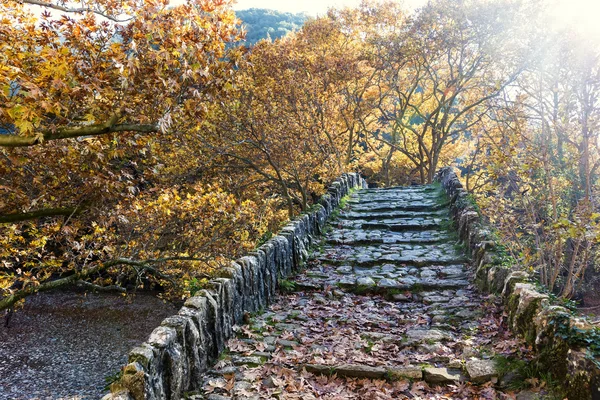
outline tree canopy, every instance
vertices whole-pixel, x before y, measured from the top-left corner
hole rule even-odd
[[[550,32],[534,0],[453,1],[436,0],[410,15],[395,2],[363,2],[358,8],[332,9],[326,16],[310,19],[253,9],[235,14],[226,0],[191,0],[173,5],[166,1],[106,0],[91,2],[0,1],[0,251],[0,309],[12,307],[31,293],[85,281],[97,287],[155,287],[174,299],[192,294],[225,263],[276,232],[282,222],[308,209],[330,181],[344,171],[359,170],[375,185],[429,183],[439,166],[455,163],[464,173],[465,182],[497,229],[514,261],[535,272],[551,289],[568,298],[576,294],[597,258],[598,122],[598,56],[572,32]],[[245,23],[293,33],[245,47],[240,17]],[[245,41],[255,43],[254,32],[249,27]]]
[[[268,9],[254,8],[236,11],[236,15],[241,21],[246,33],[245,37],[243,42],[247,45],[251,46],[264,39],[275,40],[283,37],[290,33],[299,30],[309,17],[305,14],[300,13],[296,14]]]

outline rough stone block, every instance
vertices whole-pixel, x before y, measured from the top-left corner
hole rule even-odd
[[[535,317],[548,302],[548,296],[540,293],[536,291],[533,285],[525,283],[515,283],[513,294],[511,294],[507,305],[509,314],[509,322],[512,329],[516,332],[522,334],[529,343],[534,342],[538,333],[538,329],[535,323]]]
[[[385,368],[381,367],[373,367],[365,365],[351,364],[345,364],[338,367],[336,367],[336,371],[339,376],[373,379],[380,379],[384,377],[386,372]]]
[[[227,272],[222,276],[231,280],[231,284],[228,289],[231,293],[229,294],[232,298],[232,314],[231,316],[233,324],[240,323],[243,317],[242,303],[243,301],[243,287],[244,283],[243,280],[242,267],[235,262],[231,262],[230,266],[223,269]]]
[[[104,396],[103,396],[101,400],[135,400],[130,394],[127,390],[123,390],[116,393],[110,393]]]
[[[420,380],[423,378],[423,372],[421,367],[415,366],[406,366],[400,367],[387,368],[386,375],[393,379],[398,379],[407,378],[411,379]]]
[[[135,400],[158,399],[157,395],[163,394],[161,392],[157,393],[148,390],[146,382],[145,372],[141,365],[137,363],[131,363],[123,368],[123,375],[119,381],[111,386],[111,391],[118,397],[111,397],[111,399],[131,399]]]
[[[227,341],[232,335],[233,331],[233,327],[235,323],[234,319],[235,297],[235,289],[233,281],[231,279],[223,278],[218,278],[213,281],[219,285],[218,289],[215,287],[222,311],[222,330]]]
[[[287,236],[277,235],[273,240],[277,241],[278,247],[277,246],[276,258],[278,270],[278,279],[286,277],[290,274],[292,270],[293,258],[292,254],[293,244],[290,238],[286,237]]]
[[[208,352],[209,360],[213,360],[217,358],[220,352],[225,347],[225,338],[222,332],[222,326],[221,324],[222,318],[220,314],[222,310],[221,309],[218,302],[215,298],[215,294],[207,290],[200,291],[200,295],[204,296],[207,300],[206,317],[204,321],[203,328],[207,335],[207,343],[205,344],[207,352]]]
[[[443,331],[438,329],[411,329],[406,332],[407,337],[410,341],[415,342],[419,342],[430,341],[439,342],[445,340],[452,340],[452,335],[448,332]]]
[[[211,334],[214,323],[210,320],[213,318],[211,309],[209,307],[208,298],[199,295],[194,297],[200,297],[205,300],[195,302],[202,307],[200,308],[183,307],[179,312],[181,315],[190,316],[194,321],[198,330],[199,338],[203,351],[199,353],[200,362],[208,363],[213,359],[214,349],[214,341]]]
[[[179,315],[189,317],[193,323],[188,326],[189,331],[187,335],[189,342],[189,346],[193,349],[192,353],[188,355],[192,373],[193,376],[197,373],[201,374],[208,369],[209,356],[206,350],[206,345],[208,341],[207,334],[204,327],[207,303],[205,301],[204,306],[201,310],[184,306],[179,312]]]
[[[498,265],[497,265],[490,268],[488,272],[487,281],[488,287],[488,291],[492,293],[501,293],[503,289],[506,279],[511,272],[508,268]]]
[[[324,195],[320,198],[319,204],[320,204],[325,208],[326,212],[326,216],[329,217],[333,210],[331,195],[328,193]]]
[[[516,271],[509,274],[504,283],[502,294],[507,299],[512,293],[514,289],[516,284],[528,281],[529,275],[524,272],[520,271]]]
[[[156,357],[156,349],[146,343],[142,343],[142,344],[133,348],[130,352],[128,356],[128,363],[136,363],[140,364],[145,371],[150,371],[152,367]]]
[[[259,309],[259,301],[257,297],[257,287],[259,278],[258,275],[258,261],[256,257],[252,256],[245,256],[236,261],[242,268],[243,284],[243,307],[246,312],[254,312]]]
[[[176,342],[177,336],[177,332],[173,328],[166,326],[160,326],[155,328],[148,339],[148,343],[158,349],[163,349],[168,347]]]
[[[249,256],[255,259],[253,262],[253,274],[254,278],[253,287],[253,295],[255,302],[256,310],[259,310],[265,307],[267,304],[266,296],[267,296],[266,260],[265,255],[263,252],[256,251],[249,253]]]
[[[315,210],[314,213],[316,220],[316,226],[315,235],[320,235],[323,233],[323,229],[326,223],[327,219],[327,213],[325,207],[324,208],[321,204],[317,205]]]
[[[381,379],[385,377],[386,373],[386,369],[382,367],[373,367],[365,365],[355,364],[347,364],[336,366],[316,364],[307,364],[303,366],[307,371],[315,374],[328,375],[335,373],[339,376],[366,379]]]
[[[184,304],[187,308],[188,307],[196,309],[204,309],[206,306],[207,301],[205,297],[203,296],[194,296],[189,298],[188,298]]]
[[[286,269],[283,273],[282,278],[289,276],[299,263],[299,258],[297,248],[297,244],[293,230],[287,229],[289,230],[281,230],[280,235],[286,238],[289,244],[288,248],[289,252],[287,255],[290,264],[286,265]]]
[[[454,383],[458,382],[462,380],[462,378],[459,371],[450,370],[446,368],[425,368],[423,371],[423,376],[426,382],[434,384],[439,384]]]
[[[158,355],[160,351],[147,343],[143,343],[136,347],[129,353],[128,359],[129,365],[125,368],[129,368],[130,374],[138,374],[135,378],[130,377],[124,380],[122,378],[120,382],[125,388],[131,386],[131,393],[138,393],[141,391],[137,387],[140,383],[139,379],[139,371],[143,371],[144,383],[144,398],[157,398],[164,392],[161,360]],[[124,383],[128,381],[127,386]]]
[[[265,280],[264,285],[265,291],[264,293],[266,304],[271,304],[274,300],[276,294],[277,282],[277,267],[275,259],[275,250],[273,242],[269,241],[259,248],[258,252],[261,253],[261,256],[264,260],[264,278]]]
[[[470,360],[466,362],[465,367],[468,375],[471,382],[479,384],[494,380],[498,378],[498,372],[496,368],[495,364],[493,360]]]
[[[566,376],[567,386],[566,394],[569,399],[596,399],[600,398],[600,371],[596,364],[599,360],[592,360],[587,353],[586,349],[572,349],[568,351],[566,360],[567,370]]]

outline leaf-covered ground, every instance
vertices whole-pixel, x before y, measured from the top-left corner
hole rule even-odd
[[[529,350],[505,329],[501,309],[492,297],[483,297],[471,286],[465,257],[449,224],[445,201],[437,187],[423,187],[362,191],[352,197],[314,253],[305,270],[292,280],[280,282],[286,292],[265,312],[255,316],[248,316],[246,324],[237,328],[237,337],[229,341],[227,350],[203,383],[203,392],[193,396],[212,400],[235,399],[516,399],[534,398],[545,391],[528,365]]]

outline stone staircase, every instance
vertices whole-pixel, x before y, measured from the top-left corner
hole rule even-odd
[[[190,394],[190,398],[215,400],[232,399],[298,399],[325,398],[329,399],[478,398],[503,398],[502,387],[492,359],[498,342],[508,337],[492,307],[470,285],[466,257],[450,221],[447,198],[439,186],[420,186],[362,190],[352,194],[336,217],[331,220],[329,231],[315,247],[306,268],[301,274],[279,284],[283,292],[273,305],[258,315],[245,315],[247,324],[237,328],[237,337],[229,341],[227,350],[205,379],[202,393]]]

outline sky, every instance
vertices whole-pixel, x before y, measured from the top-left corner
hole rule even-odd
[[[325,14],[328,8],[334,7],[338,8],[347,6],[350,7],[357,6],[361,0],[303,0],[299,1],[281,0],[237,0],[237,4],[233,8],[239,10],[251,8],[261,8],[272,9],[280,11],[296,13],[305,12],[312,16]],[[404,0],[403,2],[407,8],[414,8],[427,2],[424,0]]]
[[[600,43],[600,0],[547,0],[549,4],[547,7],[553,17],[552,23],[559,27],[570,26],[583,33],[596,43]],[[234,8],[238,10],[252,8],[264,8],[293,13],[305,12],[313,16],[325,14],[329,7],[352,7],[359,4],[361,0],[245,0],[238,0]],[[408,10],[413,10],[426,4],[427,0],[400,0]]]
[[[600,45],[600,0],[546,0],[547,4],[546,9],[551,16],[550,24],[556,28],[569,27],[581,33],[594,45]],[[357,6],[361,0],[238,0],[233,9],[239,10],[251,8],[263,8],[295,13],[304,12],[312,16],[324,15],[329,7],[352,7]],[[426,4],[427,0],[398,0],[408,10],[414,10]],[[182,3],[182,0],[171,0],[172,4]],[[36,11],[41,9],[35,6]]]

